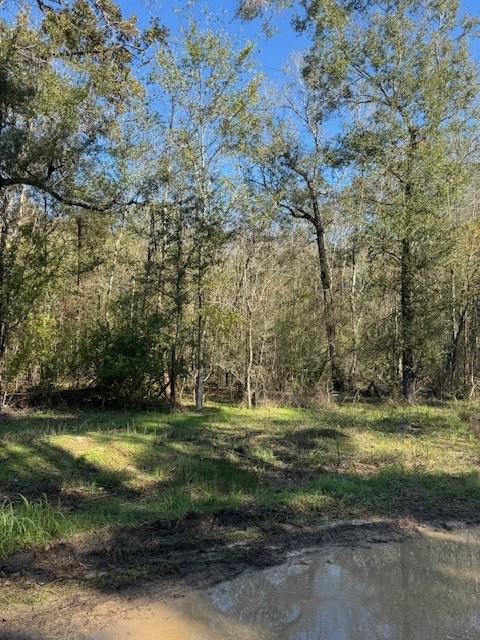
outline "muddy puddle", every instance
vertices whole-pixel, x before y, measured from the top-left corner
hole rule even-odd
[[[397,543],[376,544],[368,548],[333,548],[292,554],[285,564],[261,571],[247,573],[202,592],[196,592],[168,603],[151,604],[134,609],[119,623],[94,636],[94,640],[415,640],[478,640],[480,636],[480,529],[466,529],[449,532],[424,531],[422,535]]]

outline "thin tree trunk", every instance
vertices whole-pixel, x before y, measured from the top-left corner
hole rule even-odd
[[[7,239],[9,231],[9,216],[8,211],[10,204],[7,195],[5,195],[2,204],[3,211],[0,226],[0,392],[2,397],[0,405],[4,405],[5,396],[4,381],[4,358],[6,349],[8,333],[7,310],[7,306],[8,302],[6,288],[7,262]]]
[[[77,252],[76,277],[76,285],[77,303],[76,314],[75,353],[77,360],[76,364],[75,379],[77,389],[80,388],[80,375],[79,362],[81,342],[81,326],[82,314],[81,310],[82,306],[82,261],[83,239],[83,223],[81,215],[77,215],[75,219],[77,235],[77,244],[76,248]]]
[[[409,404],[414,402],[416,373],[415,368],[415,342],[414,338],[415,322],[415,313],[413,297],[414,271],[414,260],[412,254],[412,179],[416,149],[419,143],[418,132],[415,128],[411,128],[408,155],[407,172],[404,191],[405,203],[405,228],[401,244],[400,297],[402,325],[402,394]]]
[[[118,233],[114,248],[113,262],[111,271],[105,296],[104,307],[104,319],[106,324],[109,325],[109,308],[113,287],[115,277],[116,273],[121,242],[122,242],[124,229],[125,218],[125,214],[123,212],[122,216],[120,230]]]
[[[204,405],[204,376],[205,378],[203,359],[203,320],[202,316],[203,306],[203,296],[201,292],[199,292],[198,299],[198,309],[197,332],[196,366],[195,404],[197,410],[202,410]]]
[[[453,327],[453,332],[447,354],[447,359],[445,368],[443,385],[444,389],[447,385],[452,392],[454,388],[455,376],[457,369],[459,359],[460,345],[460,340],[464,334],[467,317],[468,305],[465,305],[459,318],[456,327]],[[467,362],[466,351],[465,353],[464,361]]]
[[[201,270],[201,255],[199,249],[198,281],[197,286],[197,308],[198,316],[197,320],[196,353],[196,370],[195,393],[195,405],[197,410],[202,410],[204,403],[204,380],[205,376],[204,369],[204,351],[203,347],[204,327],[203,311],[204,305],[204,299]]]
[[[399,317],[398,299],[395,295],[394,306],[394,327],[393,344],[391,368],[392,380],[397,380],[401,375],[401,366],[402,362],[401,349],[401,341]]]
[[[145,283],[142,300],[142,310],[145,311],[152,287],[152,273],[157,250],[157,211],[155,206],[151,205],[149,208],[149,227],[147,249],[144,270],[144,277]]]
[[[252,319],[251,312],[249,312],[248,330],[247,337],[247,356],[246,379],[246,390],[247,404],[248,408],[252,408],[252,377],[253,355],[252,327]]]
[[[170,405],[173,410],[178,406],[177,394],[178,360],[178,349],[183,321],[183,307],[184,301],[182,288],[184,284],[185,268],[183,260],[183,231],[181,217],[178,215],[176,229],[176,245],[177,247],[175,265],[176,278],[175,279],[175,332],[173,344],[171,350],[171,357],[169,377],[170,379]]]
[[[173,411],[177,406],[177,387],[176,383],[177,379],[177,362],[176,345],[174,344],[171,349],[171,358],[169,378],[170,398],[169,396],[170,406]]]
[[[318,221],[316,227],[316,237],[320,267],[320,274],[324,305],[324,319],[327,338],[328,348],[332,379],[333,390],[340,393],[344,392],[345,386],[344,375],[337,349],[337,343],[335,319],[334,304],[331,287],[331,280],[330,269],[325,242],[325,235],[323,227]]]
[[[352,333],[353,338],[352,351],[352,357],[349,375],[349,385],[353,390],[355,386],[355,379],[357,364],[358,352],[358,334],[359,324],[357,316],[357,293],[356,289],[357,279],[357,270],[356,249],[353,245],[352,252],[352,270],[350,292],[350,305]]]
[[[405,238],[402,241],[401,268],[401,306],[402,328],[402,391],[405,398],[409,403],[413,403],[415,391],[414,345],[414,313],[412,295],[413,270],[411,250],[411,244],[409,239]]]
[[[248,255],[243,268],[243,289],[244,303],[248,321],[245,345],[246,349],[245,384],[247,407],[252,409],[252,378],[253,356],[253,318],[252,309],[249,298],[248,275],[248,270],[251,257],[252,256]]]

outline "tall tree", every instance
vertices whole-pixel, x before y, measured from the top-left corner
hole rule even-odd
[[[408,401],[413,401],[417,369],[418,325],[422,320],[417,295],[419,266],[429,246],[423,240],[426,234],[433,240],[442,221],[438,216],[443,200],[462,184],[462,158],[458,152],[458,141],[469,133],[473,124],[473,105],[478,93],[477,72],[469,54],[469,38],[475,27],[475,20],[458,18],[459,2],[449,0],[429,2],[417,0],[397,0],[352,3],[340,1],[332,3],[309,3],[305,25],[312,33],[314,44],[308,55],[304,75],[317,92],[329,97],[337,112],[348,108],[342,150],[355,162],[378,172],[382,180],[381,194],[375,214],[388,222],[392,237],[398,245],[399,269],[399,288],[402,330],[402,391]]]
[[[58,201],[81,208],[106,208],[119,196],[112,181],[114,174],[112,164],[115,160],[115,142],[119,134],[118,118],[128,109],[129,100],[142,89],[132,72],[134,56],[162,31],[154,27],[144,35],[136,28],[134,20],[125,20],[115,2],[78,1],[34,2],[40,9],[40,14],[33,17],[25,10],[18,10],[13,22],[6,19],[0,21],[1,96],[0,101],[0,189],[22,185],[33,191],[43,193]],[[104,190],[110,185],[111,200],[93,195],[90,188],[93,176],[98,178],[97,188]]]
[[[323,323],[326,336],[332,383],[335,392],[343,392],[345,388],[345,371],[344,360],[338,349],[336,303],[330,262],[328,234],[335,216],[336,180],[328,154],[329,140],[325,133],[324,122],[325,105],[322,101],[322,96],[315,93],[303,78],[300,71],[304,61],[300,58],[296,62],[289,82],[285,85],[281,101],[276,107],[278,115],[273,120],[266,143],[254,152],[254,159],[259,169],[251,174],[250,180],[268,192],[280,210],[293,218],[305,221],[313,231],[318,254],[319,272],[323,302]]]
[[[32,2],[30,9],[20,8],[13,12],[9,2],[3,6],[0,27],[0,194],[2,224],[0,230],[0,361],[3,357],[11,328],[22,316],[12,319],[12,293],[16,286],[12,266],[22,254],[18,246],[25,227],[26,212],[37,211],[32,220],[38,219],[39,211],[43,211],[44,226],[50,228],[55,218],[76,211],[79,247],[81,243],[81,211],[110,209],[113,205],[135,200],[135,194],[126,192],[117,182],[121,157],[122,120],[132,102],[142,91],[131,72],[133,57],[161,33],[157,26],[142,35],[133,21],[124,19],[116,3],[79,0],[56,0],[51,2]],[[30,305],[40,289],[24,283],[22,292],[30,291]],[[32,243],[40,232],[41,224],[32,228]]]
[[[188,20],[181,37],[171,42],[169,47],[158,52],[154,77],[163,94],[170,123],[170,138],[175,157],[168,171],[172,185],[177,185],[190,205],[187,210],[193,245],[191,271],[195,285],[196,327],[194,335],[195,353],[195,403],[198,410],[203,407],[206,354],[204,340],[207,315],[207,273],[217,258],[224,226],[234,207],[236,188],[234,183],[235,159],[254,128],[254,111],[259,80],[253,72],[251,59],[253,47],[250,42],[238,48],[222,30],[215,31],[208,27],[203,29],[192,20]]]

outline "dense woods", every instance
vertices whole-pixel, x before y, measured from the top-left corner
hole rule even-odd
[[[293,5],[293,26],[309,38],[309,47],[289,61],[275,88],[258,70],[255,44],[229,35],[223,24],[210,16],[195,21],[187,9],[180,17],[183,28],[174,34],[162,27],[162,16],[142,29],[111,0],[33,0],[20,7],[9,0],[0,4],[0,385],[3,404],[71,397],[108,406],[180,405],[192,401],[201,409],[206,398],[240,399],[249,406],[270,400],[304,405],[325,397],[403,396],[410,402],[420,397],[474,397],[480,382],[480,187],[478,175],[478,70],[470,50],[479,20],[461,14],[456,0],[306,1]],[[237,8],[236,20],[267,19],[282,3],[248,1]]]

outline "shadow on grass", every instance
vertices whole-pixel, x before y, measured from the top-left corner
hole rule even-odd
[[[441,415],[415,411],[409,408],[395,409],[391,416],[383,413],[346,412],[342,408],[319,411],[284,412],[284,418],[278,419],[254,412],[242,414],[232,421],[232,414],[220,407],[211,407],[200,413],[82,413],[75,417],[35,415],[10,419],[0,424],[0,493],[12,498],[19,494],[33,499],[45,494],[78,506],[87,506],[93,502],[98,511],[104,502],[108,512],[110,498],[120,498],[125,501],[158,496],[174,500],[175,492],[209,493],[214,496],[227,497],[234,492],[244,492],[251,497],[258,489],[273,492],[308,482],[318,477],[339,477],[342,461],[356,455],[348,430],[375,431],[408,437],[419,435],[448,427],[450,422]],[[138,448],[128,453],[130,471],[125,468],[107,469],[52,443],[47,436],[54,434],[80,436],[87,434],[107,450],[110,443],[115,444],[115,438],[132,438]],[[137,472],[149,477],[144,488],[131,482]],[[133,504],[133,512],[138,512],[138,504]],[[65,483],[73,490],[65,492]],[[359,484],[354,481],[353,494]],[[402,493],[402,486],[394,490]],[[366,479],[359,475],[360,483]]]
[[[118,431],[159,435],[163,438],[179,442],[197,441],[199,435],[208,440],[211,423],[215,423],[215,435],[224,434],[231,437],[233,427],[237,435],[243,430],[240,420],[245,423],[245,433],[252,436],[252,426],[259,426],[261,431],[267,422],[270,431],[280,431],[293,428],[292,439],[296,434],[295,427],[310,427],[316,436],[337,437],[340,429],[350,428],[379,431],[388,434],[401,434],[406,432],[410,435],[429,433],[451,427],[451,418],[435,410],[419,411],[411,407],[376,410],[369,407],[363,411],[351,405],[315,411],[311,410],[286,411],[285,416],[280,419],[257,413],[253,411],[234,418],[238,424],[230,425],[233,415],[220,406],[208,407],[202,413],[189,412],[170,413],[148,412],[93,412],[86,411],[75,414],[46,415],[38,414],[8,417],[0,419],[0,447],[6,442],[20,443],[54,435],[80,435],[93,432],[106,433]]]
[[[0,495],[15,500],[20,494],[29,499],[36,499],[44,494],[51,498],[58,498],[79,505],[95,500],[98,505],[98,492],[103,493],[104,497],[117,496],[127,500],[136,498],[143,493],[128,484],[132,474],[125,469],[106,469],[102,465],[86,460],[83,455],[74,455],[68,448],[52,443],[52,436],[94,437],[96,442],[107,445],[117,438],[133,438],[147,436],[156,436],[156,440],[141,443],[145,452],[145,471],[150,470],[161,463],[172,464],[179,462],[179,452],[171,451],[167,443],[196,442],[203,439],[205,445],[211,446],[213,442],[211,431],[207,427],[210,420],[222,421],[222,412],[216,408],[211,408],[200,414],[162,414],[82,413],[75,417],[34,415],[26,417],[14,417],[0,422]],[[79,489],[70,496],[65,491],[65,485]],[[226,470],[225,463],[217,475],[221,476]],[[185,471],[185,465],[180,464],[179,469]]]
[[[128,475],[123,471],[113,471],[107,470],[87,461],[82,457],[75,457],[69,451],[43,440],[31,442],[20,451],[9,449],[4,457],[4,472],[0,476],[0,492],[14,499],[20,494],[29,499],[35,499],[45,495],[52,499],[62,497],[68,504],[69,500],[64,491],[66,483],[87,489],[97,488],[111,495],[121,495],[126,498],[134,499],[138,494],[125,484]],[[88,502],[93,497],[79,492],[75,496],[75,504]]]
[[[355,445],[348,429],[369,430],[408,436],[404,426],[431,434],[452,424],[441,415],[396,409],[392,415],[349,413],[339,410],[304,412],[279,420],[258,414],[241,414],[233,421],[229,412],[216,407],[199,414],[110,414],[102,416],[83,414],[62,433],[76,435],[88,434],[105,445],[131,434],[137,446],[127,456],[136,473],[153,479],[147,491],[132,487],[127,469],[107,470],[45,440],[45,419],[51,423],[53,418],[29,417],[29,429],[14,431],[23,444],[2,454],[7,474],[0,474],[0,491],[21,492],[29,497],[42,493],[60,496],[64,480],[81,485],[90,483],[103,489],[102,496],[82,496],[78,501],[78,515],[90,528],[110,523],[116,527],[87,536],[86,543],[68,542],[53,544],[48,552],[38,551],[26,574],[53,580],[73,580],[107,592],[149,576],[187,579],[211,566],[212,575],[224,576],[228,571],[277,562],[290,544],[321,543],[332,533],[305,533],[301,527],[318,525],[322,518],[349,518],[372,515],[383,517],[404,516],[423,521],[439,518],[467,518],[480,511],[480,485],[478,472],[466,474],[430,473],[397,465],[385,465],[377,472],[366,475],[342,468],[342,458],[355,456]],[[235,544],[247,535],[250,544]],[[323,468],[312,453],[328,463]]]
[[[67,580],[108,592],[149,577],[168,579],[189,579],[207,572],[211,580],[233,575],[248,566],[268,566],[283,559],[285,550],[293,546],[350,540],[351,528],[343,526],[343,534],[311,527],[319,524],[324,515],[334,518],[340,509],[342,517],[377,516],[404,516],[423,522],[445,518],[473,518],[480,508],[480,484],[478,474],[469,474],[455,477],[444,473],[421,473],[399,469],[388,469],[366,478],[353,474],[325,474],[308,483],[268,493],[252,492],[249,500],[235,508],[229,506],[228,495],[223,505],[219,495],[214,501],[202,494],[203,478],[199,486],[196,481],[190,484],[189,500],[184,514],[174,519],[166,513],[164,518],[137,526],[121,527],[93,534],[83,543],[66,541],[52,545],[48,552],[37,551],[25,574],[32,577],[39,576],[48,581]],[[238,545],[234,542],[246,536],[249,543]],[[365,532],[357,541],[365,541]]]
[[[351,406],[346,405],[337,409],[330,409],[301,412],[299,420],[303,423],[310,423],[318,433],[323,429],[328,438],[328,431],[332,430],[345,429],[371,430],[394,435],[398,434],[419,435],[430,434],[451,427],[452,416],[444,416],[437,410],[419,411],[414,407],[394,408],[385,415],[386,409],[375,411],[376,407],[370,408],[364,413],[355,409],[348,411]],[[290,422],[295,424],[295,420],[289,421],[273,419],[269,422],[275,429],[280,429]]]
[[[172,433],[187,433],[204,427],[213,419],[217,422],[228,422],[228,415],[219,407],[208,407],[201,413],[192,413],[128,412],[105,412],[86,411],[73,414],[64,414],[52,415],[34,414],[2,417],[0,421],[0,446],[3,441],[20,443],[45,437],[64,434],[79,435],[91,432],[102,432],[119,431],[151,433],[155,433],[156,428],[162,430],[168,427]]]

